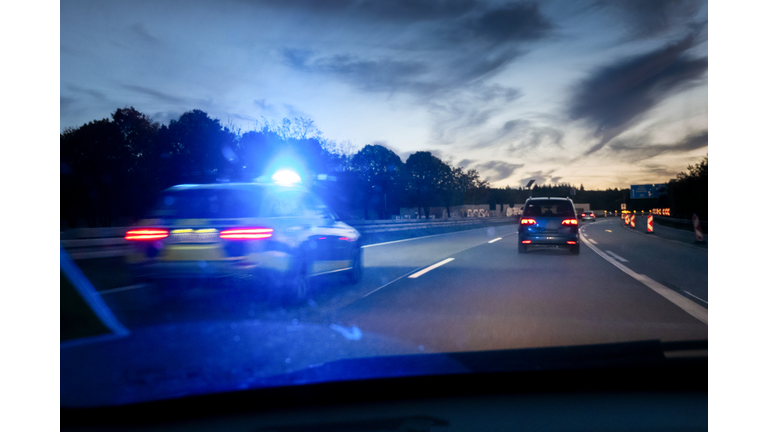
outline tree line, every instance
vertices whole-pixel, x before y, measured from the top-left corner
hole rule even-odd
[[[306,185],[322,197],[345,220],[358,214],[365,218],[386,219],[398,214],[401,207],[418,208],[421,214],[431,214],[433,206],[445,208],[450,218],[452,207],[467,204],[489,204],[491,209],[501,209],[500,204],[524,203],[530,192],[521,188],[491,188],[477,170],[454,166],[425,151],[414,152],[403,162],[397,154],[382,145],[371,144],[353,152],[350,144],[326,139],[309,118],[284,119],[280,122],[264,122],[246,133],[231,125],[225,125],[199,109],[186,112],[166,125],[157,122],[132,107],[119,108],[108,118],[93,121],[76,128],[67,128],[60,135],[60,217],[74,227],[77,219],[87,219],[90,226],[110,226],[117,217],[139,218],[152,205],[161,191],[175,184],[253,181],[284,161],[301,172]],[[617,209],[628,196],[628,190],[585,191],[583,186],[576,190],[574,201],[590,203],[592,208]],[[569,184],[555,185],[534,185],[533,196],[568,196],[574,188]],[[687,187],[698,188],[686,177],[678,179],[679,194],[684,194]]]
[[[353,154],[349,145],[324,138],[311,121],[303,118],[263,124],[253,130],[245,132],[212,118],[202,110],[192,110],[163,126],[132,107],[118,109],[108,118],[93,121],[76,128],[67,128],[60,136],[61,217],[73,226],[79,218],[88,219],[91,226],[108,226],[118,217],[138,218],[149,208],[162,190],[175,184],[252,181],[283,161],[303,174],[305,185],[320,195],[345,219],[362,210],[365,218],[388,218],[404,206],[419,207],[426,215],[435,204],[449,207],[463,204],[465,194],[472,189],[487,189],[488,183],[480,179],[477,171],[451,166],[428,152],[415,152],[403,163],[398,155],[381,145],[367,145]]]

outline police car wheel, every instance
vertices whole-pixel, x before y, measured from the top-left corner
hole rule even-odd
[[[361,249],[358,249],[355,256],[351,270],[349,271],[348,278],[350,282],[355,283],[359,282],[362,278],[363,269],[362,264],[362,253]]]
[[[309,280],[302,272],[291,277],[288,282],[286,288],[287,300],[294,303],[299,303],[307,300],[309,293]]]

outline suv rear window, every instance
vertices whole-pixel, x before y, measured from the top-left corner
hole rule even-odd
[[[253,190],[219,189],[196,189],[169,191],[165,192],[157,204],[148,216],[152,218],[175,218],[194,219],[235,218],[258,217],[260,205],[263,197],[263,191],[254,188]]]
[[[546,200],[538,200],[534,201],[531,201],[526,205],[522,217],[575,217],[575,212],[572,204],[566,201]]]

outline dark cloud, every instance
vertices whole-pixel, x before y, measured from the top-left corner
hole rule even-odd
[[[534,2],[501,4],[490,2],[460,1],[434,2],[429,1],[377,2],[338,2],[320,3],[290,1],[280,7],[319,9],[328,8],[358,26],[369,25],[378,35],[391,34],[387,41],[374,45],[376,49],[361,52],[340,44],[338,53],[330,54],[325,51],[312,51],[303,46],[286,47],[281,50],[284,63],[293,69],[310,75],[325,76],[347,84],[360,91],[396,95],[414,96],[417,103],[425,105],[432,116],[432,139],[439,144],[451,144],[467,130],[474,130],[483,125],[523,94],[519,89],[486,82],[525,53],[530,43],[549,37],[555,27]]]
[[[641,170],[646,173],[650,174],[654,177],[664,177],[673,178],[677,175],[677,171],[672,170],[668,166],[664,166],[655,164],[648,164],[641,166]]]
[[[563,137],[563,132],[552,127],[543,126],[545,127],[529,127],[524,131],[520,133],[520,137],[514,140],[512,144],[507,149],[508,154],[523,154],[541,147],[545,142],[560,147],[560,143]]]
[[[562,131],[554,127],[545,125],[541,126],[527,119],[517,119],[508,121],[491,136],[474,144],[471,148],[483,148],[505,146],[506,152],[510,155],[523,155],[531,151],[537,150],[543,146],[554,146],[559,148],[564,135]]]
[[[473,159],[461,159],[457,164],[458,167],[468,168],[471,165],[477,161]]]
[[[149,33],[144,24],[140,23],[136,23],[129,27],[131,33],[137,37],[137,39],[145,43],[152,44],[160,44],[160,40]]]
[[[66,87],[71,91],[88,96],[99,101],[104,101],[107,99],[106,95],[102,92],[97,90],[86,88],[79,87],[79,86],[70,85]]]
[[[506,5],[498,9],[488,11],[467,23],[467,27],[474,35],[496,42],[503,42],[514,41],[518,42],[538,40],[548,36],[555,26],[541,13],[536,3],[530,2],[520,2]]]
[[[333,75],[365,91],[379,91],[388,92],[396,90],[401,90],[418,93],[429,93],[435,91],[437,86],[424,76],[431,70],[427,63],[420,61],[398,60],[388,58],[378,59],[364,59],[349,55],[337,55],[329,57],[322,57],[305,66],[308,70]]]
[[[591,75],[576,86],[568,107],[568,112],[572,120],[583,120],[589,125],[595,128],[595,135],[600,138],[600,142],[585,153],[590,154],[599,150],[612,139],[639,121],[645,113],[657,105],[667,97],[698,82],[708,70],[708,58],[693,58],[687,54],[688,50],[697,45],[698,41],[694,33],[677,42],[655,51],[622,60],[594,71]]]
[[[479,2],[472,0],[444,0],[440,1],[426,0],[382,1],[373,0],[356,2],[357,6],[355,11],[366,14],[377,19],[409,22],[453,18],[462,16],[471,11],[478,6]]]
[[[621,1],[609,0],[599,0],[596,5],[603,7],[613,15],[619,18],[620,22],[624,24],[629,37],[635,39],[646,39],[663,35],[675,30],[682,28],[706,5],[706,1],[700,0],[625,0]]]
[[[534,185],[543,186],[541,185],[556,183],[553,181],[553,177],[551,177],[555,170],[554,169],[545,172],[543,171],[539,171],[531,172],[527,173],[525,178],[521,179],[520,186],[524,188],[531,179],[536,180]],[[560,177],[556,177],[558,181],[562,178]]]
[[[173,104],[180,105],[186,105],[190,102],[188,99],[182,98],[165,93],[146,87],[134,85],[123,85],[124,88],[146,95],[150,96],[160,101]]]
[[[314,53],[303,48],[283,48],[282,54],[286,64],[299,71],[322,74],[333,77],[364,91],[416,93],[419,97],[440,95],[448,91],[473,85],[499,71],[523,54],[525,44],[545,38],[552,32],[553,24],[540,12],[537,4],[526,2],[503,5],[482,2],[462,1],[433,2],[429,1],[377,2],[332,2],[317,4],[300,1],[283,4],[297,8],[343,10],[351,14],[346,19],[358,18],[374,26],[381,35],[386,31],[384,27],[389,20],[428,21],[415,23],[403,30],[402,23],[398,22],[389,41],[378,47],[378,53],[359,53],[343,52],[333,55],[312,56]],[[516,94],[510,93],[507,98],[516,98]]]
[[[645,136],[638,136],[630,138],[620,139],[613,140],[608,147],[609,151],[618,157],[626,160],[637,161],[651,158],[662,154],[673,153],[683,153],[703,148],[708,146],[708,131],[704,130],[687,136],[683,139],[676,143],[670,144],[647,144]]]
[[[297,12],[302,11],[317,15],[336,16],[343,14],[347,14],[359,19],[379,21],[392,21],[400,23],[407,23],[459,17],[477,8],[480,2],[473,0],[412,0],[390,1],[366,0],[293,0],[271,1],[250,2],[247,4],[255,4]]]
[[[517,169],[522,168],[525,164],[513,164],[501,161],[490,161],[485,163],[476,164],[473,168],[478,170],[481,175],[486,175],[485,180],[493,182],[503,180],[512,175]],[[489,170],[494,174],[487,175]]]
[[[439,142],[453,142],[455,138],[461,131],[485,125],[492,117],[508,107],[508,104],[522,97],[522,90],[504,87],[496,84],[492,85],[485,85],[476,83],[461,91],[457,91],[440,99],[434,100],[429,104],[428,108],[433,117],[433,138]]]
[[[64,111],[65,110],[73,105],[75,101],[73,98],[66,97],[60,96],[60,110]]]

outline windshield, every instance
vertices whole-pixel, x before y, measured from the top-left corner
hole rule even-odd
[[[523,217],[534,217],[538,216],[545,217],[575,217],[573,205],[569,202],[547,201],[540,201],[532,201],[527,204],[523,212]]]
[[[196,189],[192,190],[169,191],[164,193],[156,205],[148,214],[148,218],[186,218],[191,219],[198,218],[202,219],[209,218],[237,218],[258,217],[262,194],[260,190],[249,190]]]
[[[154,1],[109,2],[74,0],[60,3],[60,90],[61,407],[119,405],[259,388],[298,386],[315,382],[430,374],[434,370],[480,374],[451,355],[477,355],[488,371],[529,367],[492,356],[498,352],[655,341],[708,341],[708,5],[706,1],[372,1]],[[383,360],[403,356],[441,365],[396,366]],[[557,367],[578,367],[566,360]]]

